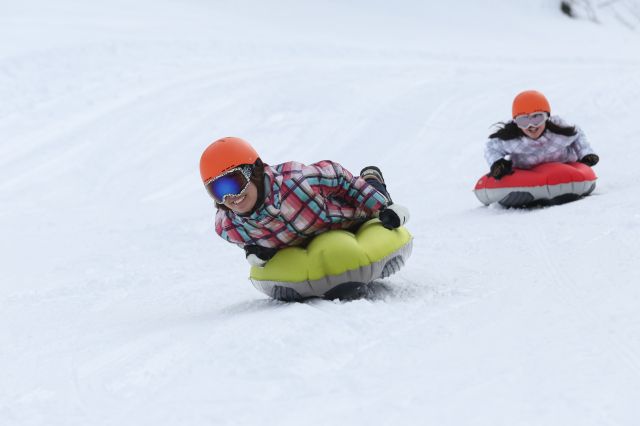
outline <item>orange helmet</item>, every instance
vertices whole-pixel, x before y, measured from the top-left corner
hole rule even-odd
[[[518,94],[514,99],[512,109],[512,117],[514,118],[517,116],[527,114],[531,114],[535,112],[546,112],[550,115],[550,106],[548,101],[542,93],[532,90],[524,91]]]
[[[242,139],[235,137],[225,137],[214,142],[206,148],[201,157],[200,162],[200,171],[202,180],[206,183],[212,179],[217,177],[226,171],[244,164],[254,164],[259,157],[258,154],[250,144]]]

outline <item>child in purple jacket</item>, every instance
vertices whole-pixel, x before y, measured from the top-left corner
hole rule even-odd
[[[522,92],[515,97],[512,107],[512,114],[513,120],[506,123],[489,137],[485,149],[485,158],[490,167],[489,175],[499,180],[506,175],[513,173],[513,168],[529,169],[541,163],[554,162],[581,162],[589,166],[594,166],[600,160],[591,147],[583,131],[578,127],[569,125],[557,116],[552,116],[549,102],[543,94],[536,91],[530,90]]]

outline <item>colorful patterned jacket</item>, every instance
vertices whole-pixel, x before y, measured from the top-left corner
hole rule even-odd
[[[576,136],[565,136],[546,130],[539,138],[535,140],[525,136],[509,140],[502,140],[498,138],[492,138],[486,143],[485,152],[485,159],[490,166],[499,159],[509,155],[514,168],[528,169],[542,163],[551,162],[576,162],[588,154],[594,153],[588,142],[586,137],[582,130],[576,126]],[[550,121],[561,126],[569,125],[557,116],[551,116]]]
[[[345,229],[375,216],[379,210],[388,204],[386,197],[359,177],[355,177],[339,164],[331,161],[322,161],[308,166],[297,162],[289,162],[273,166],[265,165],[264,202],[248,216],[239,215],[231,211],[220,209],[216,213],[215,224],[216,232],[223,238],[242,247],[246,245],[256,245],[273,248],[281,248],[298,245],[313,236],[332,229]]]

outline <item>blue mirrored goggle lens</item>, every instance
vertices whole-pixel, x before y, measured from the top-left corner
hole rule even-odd
[[[249,183],[249,180],[242,171],[238,169],[217,178],[206,185],[207,190],[214,199],[220,203],[223,203],[226,196],[233,196],[241,194]]]

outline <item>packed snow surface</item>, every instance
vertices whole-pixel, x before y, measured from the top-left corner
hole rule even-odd
[[[87,2],[68,0],[2,0],[0,20],[0,425],[9,425],[573,425],[636,425],[640,416],[640,196],[640,33],[621,25],[572,20],[561,14],[556,1],[493,0],[448,2],[357,0],[348,2],[152,0]],[[243,252],[219,238],[213,230],[214,207],[199,181],[198,162],[202,150],[214,139],[232,134],[250,140],[266,162],[336,160],[355,173],[368,164],[381,166],[394,199],[411,209],[415,252],[404,270],[389,279],[374,283],[364,296],[352,301],[314,301],[287,304],[269,300],[251,286]],[[528,88],[546,93],[555,113],[583,128],[600,158],[598,187],[591,197],[562,206],[524,211],[482,206],[471,192],[476,180],[487,171],[482,149],[493,123],[509,119],[512,96]]]

